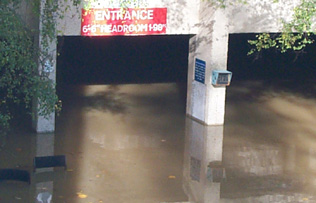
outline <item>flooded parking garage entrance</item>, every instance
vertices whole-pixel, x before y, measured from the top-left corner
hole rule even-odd
[[[87,195],[86,202],[90,197],[92,202],[177,202],[187,200],[186,196],[182,189],[182,168],[183,154],[186,84],[188,44],[188,36],[176,37],[151,36],[153,37],[135,37],[87,38],[83,40],[83,54],[72,53],[73,46],[61,53],[61,58],[66,55],[65,61],[61,60],[61,77],[70,74],[66,78],[77,73],[77,77],[72,80],[63,80],[62,92],[67,92],[63,95],[65,113],[71,117],[63,116],[56,123],[56,132],[67,132],[65,138],[69,144],[76,143],[73,149],[73,157],[79,170],[75,181],[77,190]],[[77,43],[67,44],[67,38],[64,42],[65,48]],[[77,62],[70,71],[73,58]],[[79,201],[76,194],[71,201]],[[76,156],[82,156],[82,161],[78,160]],[[73,123],[77,128],[69,128]],[[99,182],[92,181],[93,178]]]
[[[68,76],[59,92],[64,106],[56,121],[56,132],[52,134],[37,134],[26,131],[22,124],[14,132],[2,138],[0,156],[2,167],[25,169],[31,172],[31,185],[18,182],[0,182],[0,202],[38,202],[46,194],[51,195],[51,202],[79,203],[84,202],[129,202],[133,203],[172,202],[315,202],[315,124],[315,84],[309,81],[297,83],[290,80],[281,80],[274,82],[265,78],[251,80],[235,68],[236,77],[227,91],[226,116],[225,125],[221,127],[203,125],[185,116],[185,101],[179,83],[173,82],[148,83],[102,84],[95,82],[87,82],[69,83],[72,79]],[[32,172],[32,158],[39,154],[64,154],[67,158],[67,170],[60,168],[43,172],[39,171]],[[220,158],[227,173],[222,183],[212,182],[209,163]],[[238,60],[233,60],[235,67],[239,64]]]

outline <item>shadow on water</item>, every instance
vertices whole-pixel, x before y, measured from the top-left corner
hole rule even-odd
[[[306,81],[296,81],[290,80],[276,81],[272,79],[268,80],[254,80],[242,81],[235,80],[233,84],[228,88],[235,90],[228,93],[227,99],[231,99],[235,101],[240,101],[244,100],[249,101],[262,101],[268,97],[272,97],[284,94],[291,94],[291,95],[308,99],[314,99],[316,96],[316,84],[312,80]]]
[[[70,200],[67,200],[76,203],[76,195],[80,190],[78,185],[79,179],[79,173],[82,150],[82,141],[84,122],[82,115],[82,112],[80,108],[75,109],[70,107],[70,103],[65,102],[64,107],[70,109],[62,112],[56,121],[55,138],[56,147],[55,148],[55,154],[61,154],[66,156],[67,160],[67,166],[68,170],[63,178],[59,179],[54,179],[54,189],[53,202],[67,201],[65,200],[68,199]],[[69,127],[70,126],[77,126],[75,127]]]
[[[256,127],[258,122],[263,126],[269,126],[279,122],[281,118],[272,116],[274,112],[284,119],[291,120],[292,116],[282,114],[272,105],[285,105],[289,108],[293,107],[304,111],[303,105],[309,106],[315,100],[316,90],[316,86],[314,82],[316,78],[316,69],[313,54],[315,51],[315,46],[310,46],[300,53],[291,51],[283,54],[279,53],[274,50],[265,50],[255,55],[247,56],[247,53],[250,49],[250,45],[246,42],[250,39],[254,39],[256,34],[230,34],[229,39],[228,67],[233,73],[233,81],[230,87],[227,88],[227,102],[226,111],[227,113],[225,118],[227,122],[232,121],[238,115],[243,114],[247,115],[242,119],[235,119],[239,124],[243,124],[249,127],[248,123]],[[230,101],[240,104],[242,108],[231,108]],[[262,110],[266,105],[272,112]],[[272,139],[279,136],[273,135]],[[256,117],[256,120],[251,119]]]
[[[12,123],[13,128],[5,134],[0,135],[0,169],[17,169],[27,171],[31,174],[32,168],[32,158],[34,155],[34,146],[36,134],[31,132],[29,116],[23,117],[25,118],[20,117],[15,119]],[[30,199],[30,186],[27,182],[13,181],[0,181],[0,202],[11,202],[13,203],[22,201],[27,202],[32,202]]]
[[[185,196],[181,189],[181,171],[183,151],[184,101],[179,103],[179,95],[176,84],[149,84],[145,85],[96,85],[76,86],[68,89],[70,94],[66,94],[64,99],[65,103],[64,111],[57,121],[56,142],[63,143],[55,152],[65,153],[70,159],[70,167],[74,170],[69,173],[66,185],[70,188],[59,191],[62,195],[67,192],[67,200],[80,202],[76,196],[72,198],[68,194],[74,194],[81,190],[88,195],[90,200],[101,200],[105,202],[123,202],[130,198],[132,202],[154,202],[166,200],[183,200]],[[167,177],[175,174],[178,178],[172,181]],[[77,118],[82,123],[77,123]]]
[[[235,73],[231,86],[227,88],[227,96],[224,135],[223,161],[226,167],[227,179],[221,186],[221,198],[226,202],[315,202],[316,172],[315,174],[316,121],[315,117],[316,87],[314,83],[315,71],[314,63],[306,63],[312,60],[311,53],[295,61],[291,60],[295,57],[289,53],[284,55],[268,52],[262,53],[266,55],[254,62],[252,57],[246,57],[247,45],[246,41],[250,35],[231,35],[230,39],[234,48],[230,47],[228,68]]]
[[[119,89],[120,87],[116,85],[111,85],[107,87],[101,87],[97,90],[91,93],[92,94],[85,95],[82,93],[86,90],[83,89],[89,89],[89,87],[81,86],[77,86],[72,89],[79,94],[71,94],[72,100],[72,101],[76,101],[76,105],[80,105],[82,108],[90,110],[96,110],[105,112],[109,112],[115,114],[122,114],[126,113],[126,100],[124,97],[127,95],[123,93],[120,93]],[[70,94],[66,96],[69,98]],[[95,86],[90,86],[93,87]]]
[[[227,90],[226,115],[225,114],[224,137],[223,160],[226,168],[227,180],[221,186],[221,198],[235,202],[251,201],[256,202],[273,202],[277,201],[286,202],[295,202],[299,201],[314,202],[315,200],[316,175],[315,170],[315,155],[316,139],[315,135],[316,129],[316,120],[314,115],[316,111],[315,85],[311,82],[298,83],[294,81],[250,80],[235,80]]]

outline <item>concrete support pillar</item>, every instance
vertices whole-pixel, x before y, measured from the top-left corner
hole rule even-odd
[[[38,38],[35,40],[36,45],[37,43],[40,51],[41,50],[44,54],[40,54],[38,63],[39,73],[39,74],[48,76],[48,78],[52,80],[55,84],[56,80],[56,59],[57,53],[56,55],[57,45],[57,34],[55,39],[49,43],[48,47],[44,47],[44,39],[42,29],[43,23],[42,25],[43,19],[43,13],[46,0],[42,0],[40,9],[42,14],[39,18],[39,34]],[[33,128],[39,133],[53,132],[55,129],[55,113],[53,113],[46,117],[40,116],[38,111],[39,109],[39,104],[37,98],[35,98],[33,102],[33,112],[35,116],[32,123],[33,123]]]
[[[187,114],[207,125],[224,125],[225,101],[226,87],[215,87],[211,84],[212,70],[227,70],[228,38],[229,34],[228,27],[228,19],[224,9],[217,9],[211,6],[209,2],[205,1],[201,3],[200,18],[200,22],[198,34],[190,39],[189,56],[188,84],[187,107]],[[203,72],[203,67],[198,70],[196,60],[203,61],[205,67]],[[197,81],[197,75],[201,79]]]

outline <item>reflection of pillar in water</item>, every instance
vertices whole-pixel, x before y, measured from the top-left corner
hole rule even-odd
[[[315,171],[316,169],[316,149],[313,148],[315,147],[310,147],[309,150],[309,166],[310,170],[311,170]]]
[[[54,134],[37,134],[36,149],[36,156],[50,156],[54,155]],[[42,172],[51,171],[53,170],[50,168],[42,169],[37,169],[38,172]]]
[[[55,138],[54,134],[37,134],[36,149],[36,156],[50,156],[54,155],[54,138]],[[53,181],[48,181],[36,183],[36,198],[35,202],[46,203],[50,203],[51,199],[52,199],[53,189]],[[52,172],[54,168],[39,168],[41,169],[36,169],[35,176],[41,174],[39,173],[48,172]]]
[[[207,126],[193,120],[187,117],[186,124],[186,135],[184,161],[184,189],[190,200],[188,201],[205,203],[209,202],[213,202],[215,203],[220,201],[220,183],[214,182],[208,179],[209,171],[209,164],[215,162],[221,163],[222,159],[223,131],[223,126]]]
[[[219,126],[205,126],[205,131],[206,131],[205,135],[204,135],[206,139],[205,142],[206,143],[205,150],[205,160],[208,165],[212,162],[216,161],[221,162],[222,160],[223,138],[223,126],[221,125]],[[217,203],[215,202],[220,202],[220,183],[216,183],[214,182],[212,183],[208,181],[206,185],[207,185],[205,192],[205,195],[204,202],[212,202]],[[204,172],[207,175],[208,170],[207,166]]]
[[[286,153],[285,166],[285,171],[290,172],[294,172],[296,167],[296,164],[298,163],[295,163],[296,159],[296,149],[295,144],[291,143],[289,143],[286,149]]]
[[[43,193],[39,193],[37,196],[37,201],[41,203],[50,203],[52,199],[52,195],[48,192],[41,192]]]
[[[222,160],[222,156],[223,140],[223,127],[222,125],[220,126],[204,126],[205,128],[206,134],[205,132],[206,140],[206,160],[207,162],[220,161]]]
[[[310,176],[310,183],[314,186],[316,186],[316,179],[314,173],[316,170],[316,149],[314,147],[310,147],[309,150],[309,156],[308,154],[309,159],[308,166],[309,164],[309,169],[308,174],[313,174],[311,175]]]

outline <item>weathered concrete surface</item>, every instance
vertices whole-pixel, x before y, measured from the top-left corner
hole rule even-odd
[[[234,0],[230,0],[227,4],[229,5],[226,10],[229,21],[229,33],[249,33],[272,32],[280,32],[282,25],[282,20],[289,21],[292,17],[293,9],[301,0],[290,0],[292,1],[285,0],[281,0],[277,3],[274,3],[273,0],[248,0],[247,4],[233,3],[230,6],[230,2],[235,2]]]
[[[227,66],[228,38],[228,20],[226,16],[225,10],[217,9],[213,8],[210,3],[204,2],[201,4],[199,30],[197,34],[190,42],[190,51],[189,60],[190,62],[188,80],[188,91],[187,114],[208,125],[221,125],[224,123],[225,101],[225,87],[215,88],[211,83],[212,70],[225,70]],[[203,84],[194,80],[195,71],[194,62],[196,58],[200,59],[206,62],[205,79],[205,83]]]
[[[48,47],[44,47],[45,42],[43,40],[42,27],[42,23],[43,17],[41,16],[39,20],[39,35],[35,39],[35,44],[40,51],[45,54],[41,54],[38,58],[38,70],[40,75],[44,75],[46,76],[55,83],[56,81],[56,71],[57,49],[57,31],[56,34],[56,38],[51,41],[48,41]],[[40,108],[38,99],[34,97],[33,105],[33,109],[34,117],[32,123],[33,127],[36,131],[40,133],[53,132],[55,131],[55,112],[54,112],[47,116],[42,116],[39,112]],[[46,0],[42,0],[40,7],[40,12],[43,13],[44,7]]]
[[[23,17],[23,21],[27,27],[31,29],[38,30],[39,24],[39,17],[34,13],[34,9],[33,4],[30,3],[25,1],[22,1],[20,6],[16,13],[18,13]]]
[[[265,32],[279,32],[282,25],[281,20],[290,20],[293,13],[292,10],[301,0],[295,0],[291,1],[285,0],[281,0],[277,3],[273,3],[273,0],[253,0],[246,2],[248,4],[238,3],[234,0],[228,0],[226,9],[217,8],[217,10],[224,10],[229,20],[229,33]],[[198,24],[206,24],[199,17],[201,14],[207,16],[209,13],[207,12],[203,14],[203,10],[207,10],[210,12],[209,7],[213,5],[210,1],[202,1],[198,0],[184,1],[160,0],[162,1],[148,0],[139,1],[141,7],[156,8],[165,7],[168,9],[167,32],[166,34],[198,34]],[[81,11],[82,5],[77,8],[68,3],[70,6],[69,10],[65,14],[65,18],[58,21],[58,29],[61,31],[59,35],[73,36],[80,35]],[[111,3],[108,1],[96,1],[92,6],[101,8],[118,7],[119,3]],[[215,20],[221,20],[223,19],[219,16]],[[211,19],[204,19],[207,21]]]
[[[171,0],[173,1],[163,0],[159,1],[151,0],[146,0],[140,3],[140,7],[155,8],[167,8],[167,28],[166,35],[179,34],[197,34],[197,25],[199,22],[199,18],[200,0],[195,0],[185,1],[183,0],[179,1]],[[81,10],[84,6],[84,2],[82,5],[77,8],[72,6],[70,8],[65,14],[65,18],[58,21],[58,30],[62,31],[58,35],[73,36],[80,36],[81,22]],[[116,0],[113,4],[110,1],[95,1],[97,2],[91,5],[96,8],[105,8],[120,7]]]
[[[223,125],[225,112],[225,87],[219,88],[215,88],[210,84],[212,70],[227,70],[228,33],[262,32],[279,32],[282,25],[281,20],[290,20],[292,15],[292,10],[299,0],[291,1],[281,0],[277,3],[273,3],[273,0],[263,0],[249,1],[248,4],[237,4],[232,0],[226,4],[230,5],[226,9],[217,8],[209,1],[202,1],[198,0],[188,1],[167,1],[143,0],[143,5],[147,7],[165,7],[168,9],[167,20],[167,28],[166,35],[188,34],[197,35],[190,40],[190,52],[189,57],[187,114],[205,124],[210,125]],[[58,25],[59,35],[74,36],[80,35],[81,15],[82,5],[77,8],[70,6],[63,19],[58,21]],[[204,85],[194,80],[194,62],[196,58],[206,61],[205,81]],[[42,129],[38,127],[37,131],[53,131],[54,120],[53,115],[49,121],[38,121],[38,126],[47,126]],[[93,7],[110,7],[117,6],[117,3],[105,3],[102,1],[97,1]],[[54,73],[50,75],[54,80]],[[43,120],[42,117],[37,120]]]

